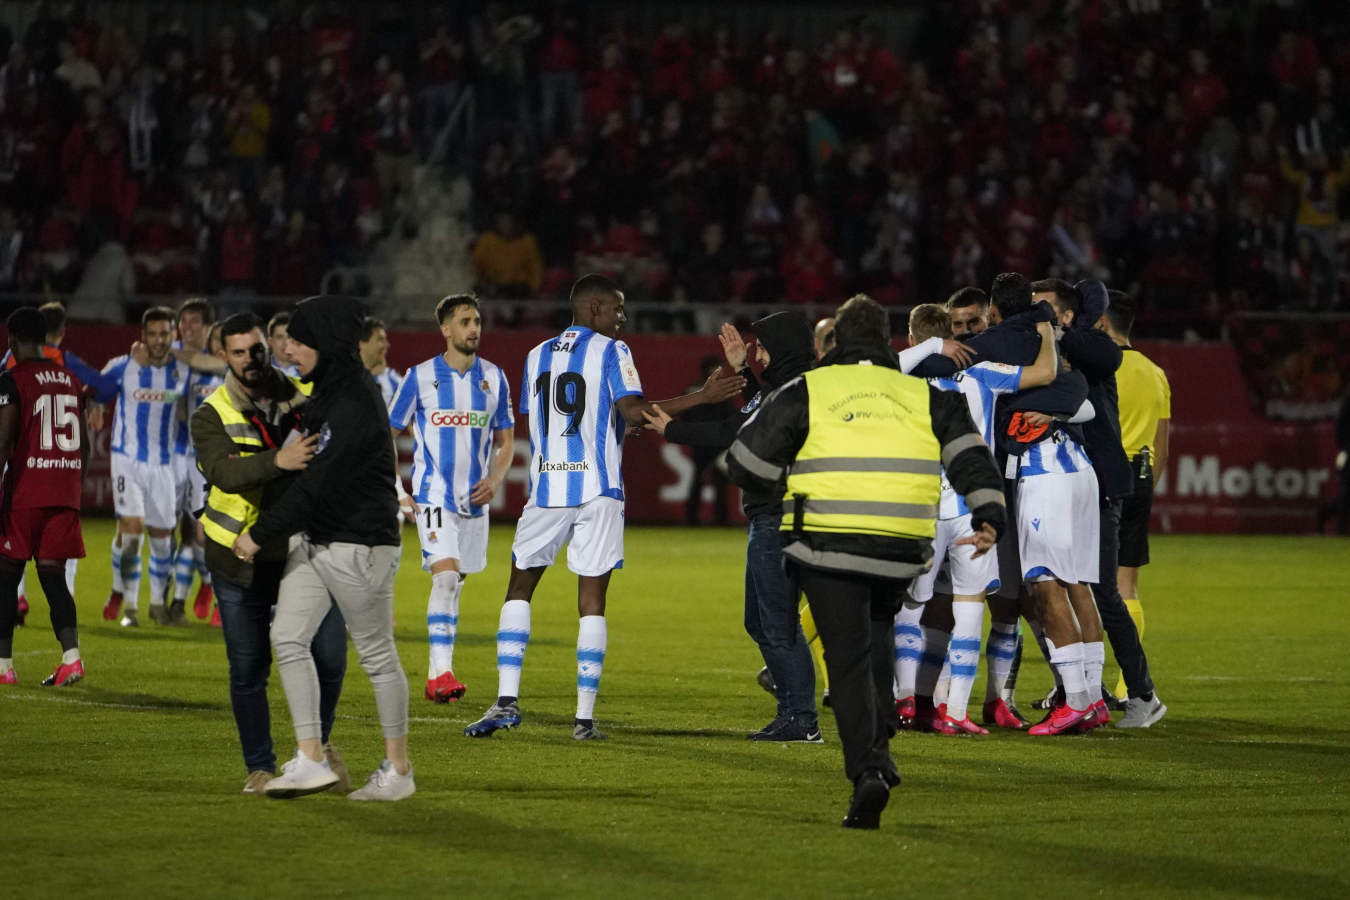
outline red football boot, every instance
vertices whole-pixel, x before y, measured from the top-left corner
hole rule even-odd
[[[448,671],[436,677],[427,681],[425,695],[428,700],[439,703],[447,703],[461,698],[466,693],[466,686],[456,678],[452,672]]]
[[[913,727],[916,710],[914,697],[910,696],[905,698],[897,698],[895,701],[895,710],[897,719],[898,727],[903,730],[907,730]]]
[[[123,604],[123,596],[122,592],[116,591],[112,591],[102,611],[102,616],[104,620],[112,621],[117,619]]]
[[[69,686],[83,679],[86,674],[81,660],[76,660],[73,664],[59,664],[53,673],[40,683],[44,686]]]
[[[194,601],[193,612],[197,619],[206,619],[210,612],[213,598],[213,589],[211,585],[207,583],[202,583],[199,588]]]
[[[1014,714],[1002,697],[983,704],[982,719],[985,724],[1002,728],[1019,729],[1025,728],[1027,723]]]
[[[10,685],[17,684],[18,680],[16,670],[12,668],[0,675],[0,685]]]
[[[1090,709],[1076,710],[1066,704],[1055,707],[1045,719],[1028,729],[1028,734],[1039,736],[1064,734],[1076,732],[1078,727],[1090,713]]]
[[[939,734],[950,735],[987,735],[988,731],[971,721],[968,715],[960,720],[956,720],[950,715],[944,713],[940,719],[934,719],[933,730]]]
[[[1078,733],[1085,733],[1110,723],[1110,712],[1104,699],[1097,701],[1090,706],[1085,717],[1078,727]]]

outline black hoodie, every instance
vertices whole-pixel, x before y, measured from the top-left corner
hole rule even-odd
[[[758,381],[748,366],[736,373],[746,378],[745,405],[738,411],[718,420],[710,421],[673,421],[666,427],[665,436],[667,442],[715,448],[722,451],[732,445],[740,428],[758,407],[765,395],[811,368],[815,362],[813,335],[810,324],[800,313],[785,311],[772,314],[757,321],[751,325],[757,339],[770,354],[770,362]],[[766,491],[745,491],[741,500],[746,517],[780,514],[782,489]]]
[[[349,297],[319,296],[298,303],[289,326],[290,337],[318,351],[318,363],[304,380],[314,382],[314,391],[304,408],[299,427],[303,434],[319,434],[315,457],[276,504],[265,510],[249,534],[259,545],[303,531],[313,543],[343,542],[370,546],[399,544],[398,511],[394,480],[396,466],[387,413],[379,389],[358,357],[358,342],[364,309],[360,302]]]

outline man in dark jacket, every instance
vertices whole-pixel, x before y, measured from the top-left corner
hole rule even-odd
[[[798,618],[797,593],[784,574],[780,533],[782,485],[777,483],[766,490],[745,489],[742,506],[749,523],[746,565],[744,626],[758,646],[772,679],[777,705],[777,715],[768,725],[747,737],[757,741],[819,743],[813,660]],[[806,319],[797,312],[778,312],[759,320],[751,325],[757,339],[755,360],[765,367],[758,382],[746,362],[747,352],[734,328],[724,327],[721,339],[732,368],[746,379],[747,402],[740,410],[715,421],[673,421],[658,409],[647,417],[648,427],[661,433],[670,442],[721,450],[731,447],[740,428],[770,392],[811,368],[816,358],[812,330]]]
[[[908,582],[931,566],[941,470],[971,508],[974,534],[959,541],[986,553],[1007,523],[1000,476],[960,394],[942,391],[898,372],[885,310],[867,297],[854,297],[836,315],[837,347],[815,368],[771,393],[743,428],[728,454],[731,479],[747,490],[768,491],[786,477],[782,503],[784,548],[790,575],[803,587],[825,647],[833,705],[845,758],[845,772],[855,787],[844,826],[875,829],[898,776],[887,746],[893,727],[893,620]]]
[[[395,458],[381,392],[359,359],[358,344],[365,309],[353,298],[321,296],[298,303],[289,327],[287,353],[296,362],[301,378],[315,386],[299,424],[303,436],[318,435],[314,459],[288,490],[235,544],[236,555],[251,560],[260,546],[292,535],[271,636],[299,744],[296,756],[265,789],[270,796],[291,797],[326,789],[334,779],[323,760],[319,738],[317,682],[309,644],[333,601],[343,613],[362,666],[372,683],[385,740],[385,760],[364,786],[348,796],[358,800],[399,800],[416,790],[407,754],[408,686],[393,639],[393,584],[399,556],[398,508],[395,487]]]
[[[283,537],[260,549],[251,563],[236,557],[231,546],[244,524],[232,505],[247,510],[246,517],[276,503],[292,480],[286,476],[304,469],[314,454],[315,436],[283,445],[307,398],[297,385],[270,364],[261,321],[243,312],[222,322],[222,346],[228,368],[225,381],[192,416],[190,427],[198,465],[211,488],[202,516],[205,557],[215,588],[229,668],[231,702],[248,776],[243,793],[260,795],[275,773],[276,759],[271,735],[267,685],[271,659],[268,636],[287,548]],[[347,649],[345,622],[334,606],[319,626],[311,646],[319,682],[321,737],[325,758],[343,783],[346,768],[328,740],[346,669]]]
[[[1123,353],[1107,333],[1095,327],[1110,305],[1108,291],[1100,281],[1085,280],[1072,287],[1062,281],[1051,279],[1032,283],[1033,300],[1050,301],[1064,330],[1060,343],[1062,354],[1075,371],[1081,372],[1087,380],[1089,398],[1097,415],[1083,426],[1085,448],[1097,474],[1100,494],[1099,575],[1091,589],[1107,636],[1128,688],[1125,712],[1117,727],[1149,727],[1165,714],[1166,708],[1157,697],[1138,631],[1119,592],[1117,581],[1120,518],[1124,499],[1133,493],[1132,471],[1121,440],[1118,395],[1115,378]]]

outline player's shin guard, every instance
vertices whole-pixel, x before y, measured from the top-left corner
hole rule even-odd
[[[150,603],[152,607],[165,603],[169,580],[172,576],[174,555],[173,548],[173,540],[171,536],[156,537],[152,535],[149,540],[150,546]]]
[[[607,646],[607,624],[605,616],[581,616],[579,623],[576,653],[577,665],[577,704],[576,719],[584,721],[592,720]]]
[[[991,622],[985,653],[987,676],[985,701],[988,702],[1002,698],[1007,688],[1012,662],[1016,654],[1017,636],[1017,623]]]
[[[1084,645],[1080,641],[1061,647],[1056,646],[1047,635],[1044,640],[1048,651],[1051,665],[1057,674],[1057,678],[1064,688],[1066,701],[1069,707],[1075,710],[1084,710],[1090,705],[1084,663]]]
[[[174,579],[173,598],[175,602],[185,602],[195,574],[195,561],[193,555],[193,546],[185,545],[179,547],[174,564]],[[153,538],[152,540],[152,560],[153,558]]]
[[[948,660],[951,678],[947,699],[947,714],[959,722],[966,717],[970,696],[976,676],[980,649],[980,635],[983,619],[984,604],[963,601],[953,603],[954,626],[948,650]]]
[[[895,690],[897,699],[904,699],[914,696],[917,670],[924,653],[923,633],[919,624],[924,605],[906,601],[894,621],[894,658],[896,686]]]
[[[453,669],[453,650],[456,637],[460,594],[463,581],[458,571],[446,571],[433,574],[427,610],[427,621],[429,644],[429,661],[428,678],[433,679]]]
[[[119,560],[119,568],[125,607],[128,611],[137,609],[142,570],[141,547],[141,534],[125,534],[120,537],[121,553]]]
[[[527,600],[506,600],[501,610],[497,638],[497,655],[499,679],[498,697],[518,697],[523,663],[523,658],[530,634],[531,605]]]
[[[1103,641],[1099,640],[1094,642],[1083,642],[1084,669],[1089,702],[1094,703],[1102,698],[1102,674],[1104,666],[1105,654]]]

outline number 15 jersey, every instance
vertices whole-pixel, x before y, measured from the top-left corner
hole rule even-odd
[[[82,487],[81,428],[83,385],[71,372],[47,359],[22,361],[0,376],[0,406],[18,407],[17,432],[0,489],[0,504],[7,509],[42,507],[80,508]]]
[[[520,412],[528,417],[530,446],[530,502],[539,507],[577,507],[601,495],[623,501],[621,445],[627,425],[615,405],[622,397],[642,395],[642,386],[629,349],[624,343],[604,336],[586,327],[575,326],[533,348],[528,355],[520,397]]]

